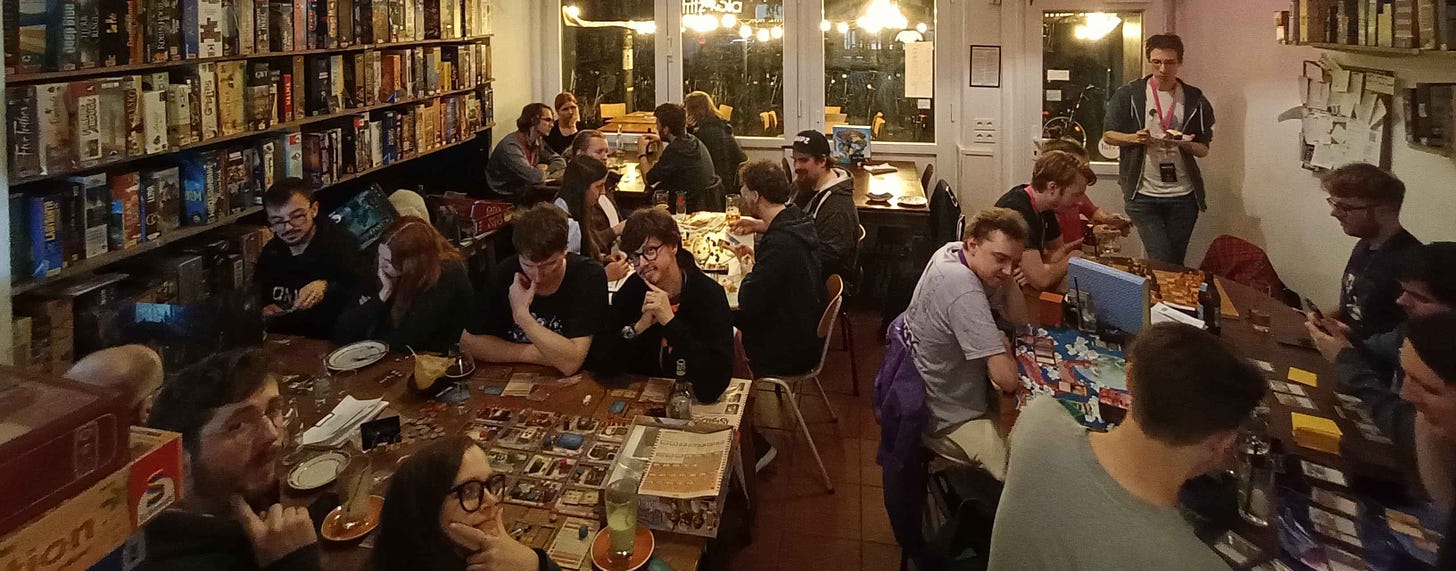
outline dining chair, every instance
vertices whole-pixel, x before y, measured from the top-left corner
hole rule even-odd
[[[857,354],[854,341],[853,325],[849,318],[846,306],[842,302],[839,314],[839,320],[841,336],[844,346],[843,350],[847,352],[850,362],[852,389],[852,394],[857,397],[859,394]],[[860,254],[863,250],[862,246],[867,234],[866,228],[861,224],[858,228],[854,273],[854,280],[848,289],[852,290],[847,295],[851,297],[857,294],[862,283],[864,273],[862,264],[860,260]]]
[[[604,103],[600,105],[600,115],[603,120],[619,117],[626,115],[626,103]]]
[[[932,188],[931,184],[934,180],[935,171],[935,167],[934,163],[927,163],[921,177],[921,184],[923,192],[929,197],[931,193]]]

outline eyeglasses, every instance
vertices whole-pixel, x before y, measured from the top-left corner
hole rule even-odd
[[[473,479],[462,482],[452,487],[449,494],[457,497],[461,509],[468,513],[473,513],[479,510],[484,504],[485,496],[488,491],[492,499],[498,501],[503,494],[507,476],[497,473],[484,480]]]
[[[210,436],[216,436],[236,442],[250,442],[255,441],[257,437],[270,427],[274,430],[282,431],[288,423],[283,404],[277,400],[269,403],[265,409],[260,411],[255,408],[232,417],[225,423],[217,428],[217,432]],[[296,417],[296,412],[290,411]]]
[[[1333,197],[1329,197],[1325,200],[1329,206],[1336,211],[1344,213],[1349,213],[1371,209],[1377,207],[1379,204],[1371,204],[1359,206],[1346,204],[1339,202]]]
[[[308,217],[307,213],[303,211],[297,211],[290,214],[286,219],[270,218],[268,222],[271,227],[276,228],[281,228],[288,226],[300,227],[304,225]]]
[[[655,261],[658,257],[660,249],[666,245],[661,243],[650,247],[644,246],[640,252],[635,252],[628,254],[628,261],[634,266],[639,265],[644,261]]]
[[[1152,67],[1171,66],[1176,66],[1181,64],[1181,61],[1176,59],[1165,60],[1159,59],[1149,59],[1149,63]]]

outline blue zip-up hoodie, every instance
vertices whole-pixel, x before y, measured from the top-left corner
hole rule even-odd
[[[1112,95],[1106,109],[1107,130],[1125,133],[1134,133],[1145,128],[1148,75],[1122,86]],[[1183,82],[1182,87],[1184,94],[1185,118],[1178,130],[1193,137],[1194,142],[1207,144],[1211,142],[1215,120],[1213,108],[1198,88]],[[1119,181],[1125,200],[1132,201],[1136,195],[1143,171],[1147,148],[1142,145],[1120,145]],[[1181,149],[1182,155],[1193,186],[1193,192],[1200,210],[1206,210],[1206,196],[1203,178],[1197,162],[1188,150]]]

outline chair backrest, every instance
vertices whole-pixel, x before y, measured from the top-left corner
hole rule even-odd
[[[726,105],[720,105],[716,112],[717,115],[722,119],[726,121],[731,121],[732,116],[734,109],[732,106]]]
[[[626,115],[626,103],[602,103],[600,106],[600,115],[603,120],[607,119],[619,117]]]
[[[830,344],[830,337],[833,331],[842,304],[843,280],[835,273],[826,280],[826,296],[828,300],[817,330],[817,334],[821,341],[821,356],[813,369],[804,376],[813,376],[818,374],[823,368],[826,361]]]
[[[886,123],[883,112],[878,112],[874,117],[872,121],[872,136],[877,137],[879,136],[881,126]]]
[[[837,114],[841,113],[842,107],[840,106],[826,106],[825,109],[826,114]]]
[[[781,165],[788,180],[791,186],[793,182],[793,171],[789,161],[787,157],[781,159]]]
[[[1258,246],[1240,238],[1229,235],[1221,235],[1213,240],[1205,254],[1199,269],[1247,286],[1282,300],[1283,284],[1265,251]]]
[[[932,189],[931,185],[935,172],[935,167],[934,163],[927,163],[921,178],[922,189],[928,196]]]

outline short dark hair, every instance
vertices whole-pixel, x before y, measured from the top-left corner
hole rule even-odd
[[[1451,338],[1456,329],[1456,312],[1448,311],[1433,315],[1410,320],[1406,327],[1406,338],[1420,358],[1432,371],[1449,385],[1456,385],[1456,351],[1452,350]]]
[[[1232,430],[1241,425],[1266,392],[1267,383],[1256,369],[1220,338],[1195,327],[1177,323],[1161,323],[1144,329],[1136,338],[1128,353],[1128,385],[1132,395],[1134,417],[1143,431],[1152,438],[1172,445],[1187,446],[1219,432]]]
[[[685,133],[686,125],[686,111],[682,105],[674,103],[665,103],[658,106],[654,111],[654,117],[664,130],[670,131],[675,136],[679,136]]]
[[[1050,151],[1042,154],[1035,163],[1031,182],[1031,186],[1038,191],[1045,190],[1050,183],[1056,183],[1062,193],[1073,184],[1079,174],[1090,185],[1096,183],[1096,177],[1088,165],[1083,162],[1079,157],[1071,153],[1060,151]]]
[[[302,196],[311,205],[314,201],[314,192],[310,184],[298,177],[288,177],[277,182],[265,192],[262,198],[264,206],[268,208],[277,208],[287,205],[295,195]]]
[[[781,167],[772,161],[766,160],[758,160],[743,165],[740,169],[739,176],[742,186],[758,194],[770,202],[776,204],[786,204],[791,196],[791,189],[786,175]]]
[[[663,210],[655,208],[644,208],[636,211],[629,216],[625,223],[621,238],[621,247],[624,252],[635,252],[650,238],[655,238],[664,244],[669,244],[680,248],[682,244],[680,231],[677,224],[669,213]]]
[[[533,127],[540,118],[542,111],[551,111],[550,107],[543,103],[536,102],[528,104],[522,108],[521,114],[516,121],[517,132],[527,132]]]
[[[1180,63],[1184,58],[1184,45],[1181,37],[1175,34],[1157,34],[1148,38],[1145,43],[1145,57],[1151,59],[1151,52],[1156,49],[1162,49],[1171,50],[1175,52]]]
[[[211,420],[215,411],[219,408],[246,400],[272,378],[261,352],[255,349],[242,349],[215,354],[179,372],[176,377],[165,382],[156,398],[147,423],[149,427],[181,433],[183,443],[189,453],[197,454],[200,444],[200,429]]]
[[[1024,217],[1012,209],[992,207],[980,211],[967,222],[966,231],[967,238],[982,241],[989,239],[995,231],[1001,231],[1007,238],[1024,243],[1028,238],[1028,230]]]
[[[567,250],[569,226],[566,214],[553,204],[541,203],[516,215],[512,235],[512,242],[519,255],[532,262],[538,262]]]
[[[1407,253],[1397,272],[1397,279],[1401,282],[1412,282],[1424,284],[1431,292],[1439,303],[1456,308],[1456,242],[1433,242],[1418,247]]]
[[[1406,188],[1401,180],[1391,173],[1377,166],[1366,163],[1351,163],[1332,170],[1322,176],[1320,180],[1323,190],[1335,198],[1353,198],[1365,200],[1380,204],[1399,206],[1403,203]]]

